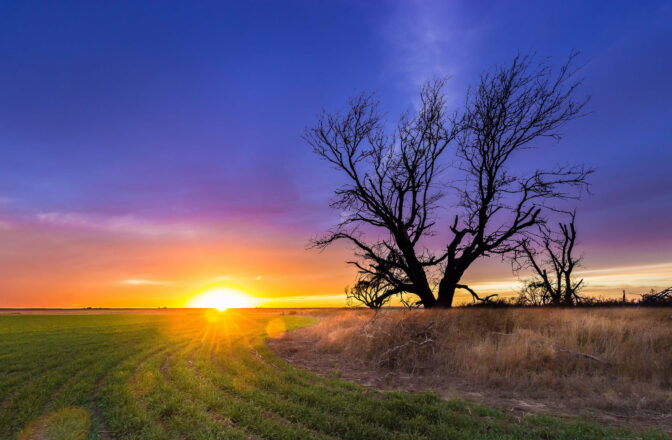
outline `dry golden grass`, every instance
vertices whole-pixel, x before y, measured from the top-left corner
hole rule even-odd
[[[664,416],[672,410],[672,310],[644,308],[567,309],[515,309],[463,309],[435,311],[413,311],[389,310],[376,313],[365,310],[341,312],[325,319],[309,330],[321,350],[339,354],[361,368],[367,368],[383,374],[391,371],[420,378],[428,386],[445,386],[487,391],[505,397],[528,399],[551,400],[567,408],[586,407],[625,413],[651,411]]]

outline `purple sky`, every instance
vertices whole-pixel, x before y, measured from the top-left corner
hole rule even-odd
[[[528,163],[582,162],[599,169],[592,179],[594,195],[579,204],[578,224],[586,271],[595,271],[590,284],[598,291],[611,292],[630,285],[633,292],[672,282],[672,30],[672,1],[546,2],[471,1],[465,2],[276,2],[200,3],[199,7],[187,2],[4,2],[0,4],[0,308],[4,293],[8,304],[34,303],[44,285],[19,279],[32,273],[40,277],[62,253],[99,264],[81,269],[105,279],[107,257],[119,249],[94,246],[100,242],[123,243],[129,233],[163,231],[177,241],[173,249],[203,244],[197,230],[234,234],[237,248],[257,245],[255,236],[282,237],[313,259],[323,258],[322,272],[333,271],[333,280],[315,290],[314,295],[340,295],[353,272],[338,263],[346,253],[335,249],[329,257],[302,250],[307,240],[335,221],[339,214],[328,209],[327,201],[339,178],[300,140],[303,128],[314,123],[321,109],[343,109],[348,97],[362,90],[377,91],[391,118],[414,106],[418,84],[437,75],[451,75],[448,87],[450,105],[460,106],[466,89],[484,69],[511,59],[516,53],[534,51],[560,64],[573,49],[580,50],[585,80],[581,93],[592,95],[590,115],[567,126],[563,141],[541,154],[528,155]],[[512,280],[508,265],[492,261],[481,262],[469,275],[478,282],[498,284]],[[79,273],[73,268],[62,280],[52,272],[43,278],[66,283]],[[157,267],[143,275],[152,278],[171,278]],[[90,229],[90,238],[73,238],[72,229]],[[180,295],[194,287],[181,280]],[[75,282],[68,292],[84,288]],[[158,248],[147,246],[148,258]],[[634,274],[626,280],[615,275]]]

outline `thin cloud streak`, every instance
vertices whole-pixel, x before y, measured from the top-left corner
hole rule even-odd
[[[147,285],[160,286],[164,286],[174,284],[169,281],[165,281],[146,279],[125,279],[127,280],[122,280],[118,283],[135,286]]]
[[[305,307],[344,306],[345,304],[343,293],[336,295],[321,295],[299,296],[290,296],[270,298],[255,298],[262,307],[276,307],[280,308],[291,307]]]
[[[460,84],[453,78],[464,74],[471,60],[474,48],[483,34],[482,19],[467,19],[457,2],[416,1],[408,3],[404,2],[399,4],[397,9],[381,28],[380,33],[387,47],[390,70],[399,76],[400,87],[405,88],[412,98],[416,99],[417,88],[426,81],[434,78],[447,76],[451,78],[444,90],[450,105],[460,104],[464,91],[464,84]]]
[[[645,265],[620,266],[597,269],[585,270],[577,271],[577,275],[589,274],[598,273],[605,273],[618,272],[622,273],[626,272],[639,271],[669,268],[672,274],[672,262],[666,262],[664,263],[660,263]]]
[[[575,277],[583,278],[586,288],[586,293],[620,294],[623,289],[632,290],[637,290],[641,293],[647,289],[659,289],[672,285],[672,262],[666,262],[644,265],[618,266],[597,269],[577,271]],[[520,289],[521,283],[512,278],[508,280],[496,280],[484,282],[476,282],[469,285],[476,290],[491,293],[501,293],[505,295],[513,294]],[[526,277],[522,275],[521,279]]]
[[[194,237],[200,235],[198,228],[192,225],[176,223],[155,222],[140,218],[134,215],[108,216],[93,215],[82,213],[58,212],[37,213],[36,219],[41,223],[55,226],[73,228],[80,228],[94,230],[111,233],[127,234],[149,236],[163,236],[165,235],[183,237]]]

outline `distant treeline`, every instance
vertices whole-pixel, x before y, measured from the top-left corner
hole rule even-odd
[[[559,305],[548,302],[538,301],[526,294],[522,292],[517,297],[506,298],[494,297],[486,302],[477,302],[463,305],[466,307],[607,307],[630,306],[636,306],[659,307],[672,306],[672,286],[660,291],[652,290],[648,293],[640,294],[639,298],[631,299],[627,299],[624,290],[622,299],[612,298],[598,298],[582,296],[579,300],[569,304],[563,304]]]

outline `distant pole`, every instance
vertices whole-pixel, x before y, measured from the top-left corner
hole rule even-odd
[[[624,288],[623,290],[623,295],[622,300],[624,304],[626,301],[626,294]]]

